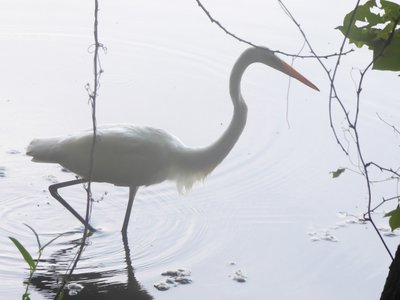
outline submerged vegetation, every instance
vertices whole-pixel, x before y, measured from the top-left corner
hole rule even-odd
[[[25,290],[22,296],[22,300],[30,300],[29,288],[31,283],[32,278],[37,269],[39,263],[43,253],[44,249],[52,243],[61,236],[64,234],[61,234],[52,239],[43,245],[42,245],[38,234],[30,225],[24,224],[26,226],[32,231],[35,236],[37,242],[38,250],[38,256],[35,260],[30,253],[17,239],[13,237],[8,237],[14,244],[22,256],[29,267],[29,276],[27,281]],[[57,300],[62,300],[63,296],[61,293]]]

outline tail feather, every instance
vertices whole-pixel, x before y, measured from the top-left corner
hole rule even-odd
[[[57,161],[57,155],[56,146],[59,139],[60,138],[49,138],[45,139],[36,139],[32,140],[32,141],[27,148],[26,154],[30,156],[32,156],[32,161],[37,162],[56,163]]]

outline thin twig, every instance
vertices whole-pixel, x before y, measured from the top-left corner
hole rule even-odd
[[[99,56],[99,49],[102,48],[104,49],[103,45],[99,43],[98,34],[98,19],[99,5],[98,0],[95,0],[94,15],[94,39],[93,72],[94,77],[93,80],[93,92],[89,93],[89,101],[91,105],[92,132],[93,130],[92,141],[90,151],[89,170],[88,183],[85,189],[87,194],[87,200],[85,220],[85,225],[82,238],[79,249],[73,260],[67,276],[64,278],[63,283],[56,296],[56,298],[62,293],[64,288],[74,271],[86,245],[86,241],[89,233],[89,224],[92,208],[92,196],[91,187],[93,172],[94,158],[97,134],[96,106],[96,102],[98,94],[98,90],[100,86],[99,81],[102,72]],[[86,88],[89,92],[90,88],[87,84]]]
[[[377,209],[385,203],[393,200],[400,200],[400,196],[393,196],[395,197],[385,198],[387,199],[383,198],[382,197],[382,201],[377,205],[373,208],[372,207],[371,212],[375,212],[376,208]]]
[[[289,129],[290,129],[289,114],[289,107],[290,93],[291,87],[292,77],[288,76],[288,85],[286,97],[286,121],[288,128]],[[301,47],[299,51],[298,52],[299,55],[303,50],[305,46],[305,42],[304,42]],[[292,59],[291,65],[293,66],[295,59],[299,56],[293,56]]]
[[[280,0],[277,1],[281,6],[284,11],[296,26],[299,30],[311,52],[318,61],[326,73],[331,83],[330,89],[329,104],[329,109],[330,125],[333,132],[335,138],[338,144],[346,155],[349,155],[339,138],[335,128],[333,124],[332,113],[332,108],[331,104],[333,98],[337,99],[340,106],[345,114],[347,119],[349,120],[349,117],[343,104],[338,97],[335,87],[333,83],[334,81],[335,71],[332,77],[330,71],[322,61],[321,56],[317,55],[307,37],[305,33],[302,29],[301,26],[294,17],[284,3]],[[343,51],[344,47],[344,41],[337,56],[339,62],[341,57],[345,52]]]
[[[200,0],[195,0],[200,8],[201,8],[210,20],[213,24],[214,23],[220,28],[227,34],[231,36],[237,40],[241,42],[245,43],[254,47],[258,47],[256,45],[251,42],[241,38],[236,35],[224,27],[219,21],[212,17],[210,13],[201,2]]]
[[[206,15],[212,23],[214,23],[227,34],[240,42],[247,44],[254,47],[260,47],[254,43],[250,41],[240,37],[236,34],[229,30],[216,19],[211,15],[211,14],[205,7],[200,0],[195,0],[200,8],[201,8]],[[281,51],[282,50],[271,50],[272,52],[284,55],[284,56],[302,58],[313,58],[313,59],[317,57],[322,59],[326,59],[337,56],[340,54],[337,54],[337,53],[318,56],[314,55],[316,54],[310,55],[303,55],[293,54]],[[350,50],[339,55],[343,55],[350,53],[354,51],[353,49]]]
[[[374,162],[369,162],[364,165],[367,167],[367,168],[371,166],[373,166],[377,167],[382,173],[383,171],[388,172],[400,178],[400,173],[398,173],[398,170],[396,171],[391,168],[389,168],[383,167]]]
[[[381,121],[393,129],[395,133],[399,134],[400,136],[400,131],[394,126],[396,125],[391,124],[386,121],[377,113],[376,114]]]
[[[366,163],[361,149],[360,138],[357,126],[357,119],[359,111],[359,93],[361,92],[362,80],[359,82],[358,89],[356,116],[355,121],[352,122],[350,118],[349,113],[340,98],[336,90],[335,81],[337,73],[344,50],[348,35],[351,27],[349,26],[346,31],[345,36],[340,47],[339,54],[337,58],[336,64],[332,73],[329,71],[322,61],[316,54],[300,25],[281,0],[278,0],[285,12],[298,28],[305,40],[310,50],[319,62],[325,71],[330,81],[329,106],[329,113],[330,125],[335,138],[344,153],[349,157],[349,153],[339,139],[333,121],[333,115],[332,108],[333,100],[336,100],[344,115],[348,125],[349,129],[353,131],[359,161],[362,168],[367,188],[368,196],[368,211],[366,215],[369,215],[366,219],[370,222],[392,260],[393,256],[377,227],[372,217],[371,212],[372,194],[370,177],[369,179],[368,167]],[[360,3],[360,0],[358,0],[351,16],[350,21],[350,25],[354,21],[355,15]],[[369,69],[370,65],[365,69],[365,73]],[[379,57],[374,57],[374,59],[371,64]]]
[[[386,49],[391,43],[393,39],[398,24],[400,20],[400,15],[394,22],[393,27],[389,36],[381,50],[375,55],[374,56],[371,62],[365,68],[360,74],[360,78],[358,87],[357,92],[357,101],[356,112],[353,125],[356,126],[358,121],[360,104],[360,97],[362,90],[362,84],[365,76],[367,72],[373,65],[376,61],[378,59],[381,57]],[[352,22],[349,23],[352,24]]]
[[[395,22],[391,34],[379,54],[375,55],[373,59],[361,73],[360,79],[357,92],[357,99],[356,112],[354,121],[352,129],[353,129],[356,139],[356,145],[361,162],[364,169],[368,192],[368,218],[371,223],[375,229],[383,244],[393,261],[394,258],[393,255],[389,249],[387,245],[375,224],[372,218],[372,197],[371,186],[369,177],[368,166],[372,165],[376,166],[385,171],[391,172],[397,176],[399,176],[399,174],[391,169],[384,168],[379,166],[373,162],[367,163],[365,162],[361,148],[359,134],[357,128],[357,124],[359,115],[360,107],[360,98],[362,89],[362,85],[366,72],[370,69],[373,64],[379,57],[383,55],[384,51],[388,46],[391,42],[398,23],[400,19],[400,16]]]
[[[305,59],[313,59],[318,58],[323,59],[327,59],[341,55],[346,55],[351,53],[354,52],[354,49],[350,49],[342,53],[336,53],[324,55],[313,55],[315,54],[309,55],[292,54],[290,53],[284,52],[280,50],[271,50],[275,53],[277,53],[285,56],[292,57],[300,58]]]

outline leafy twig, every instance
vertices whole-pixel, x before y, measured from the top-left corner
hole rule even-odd
[[[20,242],[16,239],[12,237],[8,237],[14,244],[17,248],[27,263],[29,267],[30,273],[27,285],[26,286],[25,291],[22,297],[23,300],[30,300],[29,293],[29,289],[32,278],[37,269],[38,264],[41,258],[43,252],[45,248],[53,242],[64,234],[61,234],[52,239],[42,246],[40,240],[39,236],[35,230],[30,226],[27,224],[23,224],[26,226],[34,233],[37,242],[38,248],[38,257],[35,263],[35,261],[32,257],[32,256]]]

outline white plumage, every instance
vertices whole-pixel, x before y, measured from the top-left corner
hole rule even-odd
[[[111,124],[98,127],[93,166],[92,180],[96,182],[106,182],[121,186],[148,186],[167,180],[176,180],[178,190],[182,192],[189,190],[196,181],[204,179],[211,170],[206,168],[196,168],[191,162],[189,157],[201,150],[186,147],[179,139],[163,130],[150,127],[141,127],[130,124]],[[32,156],[34,162],[57,163],[83,178],[87,178],[89,173],[90,153],[93,135],[92,129],[77,134],[61,137],[38,139],[34,139],[27,148],[27,154]]]
[[[188,148],[174,136],[163,130],[150,127],[141,127],[127,124],[107,125],[98,127],[94,154],[92,180],[98,182],[106,182],[121,186],[128,186],[131,190],[127,212],[124,222],[123,231],[127,228],[132,203],[138,187],[152,185],[167,180],[172,180],[176,181],[179,192],[189,191],[195,182],[203,179],[226,157],[237,141],[245,127],[247,116],[247,107],[241,94],[240,84],[243,73],[250,64],[260,62],[291,76],[312,88],[318,90],[315,86],[290,66],[281,60],[269,49],[261,47],[246,49],[234,65],[231,73],[229,89],[234,109],[233,117],[229,126],[220,138],[211,145],[201,148]],[[27,154],[33,157],[32,161],[51,163],[57,163],[83,178],[82,179],[54,185],[49,188],[52,195],[77,217],[82,223],[86,222],[61,198],[56,189],[70,185],[88,181],[90,156],[93,132],[89,130],[78,134],[70,136],[33,140],[27,150]]]

